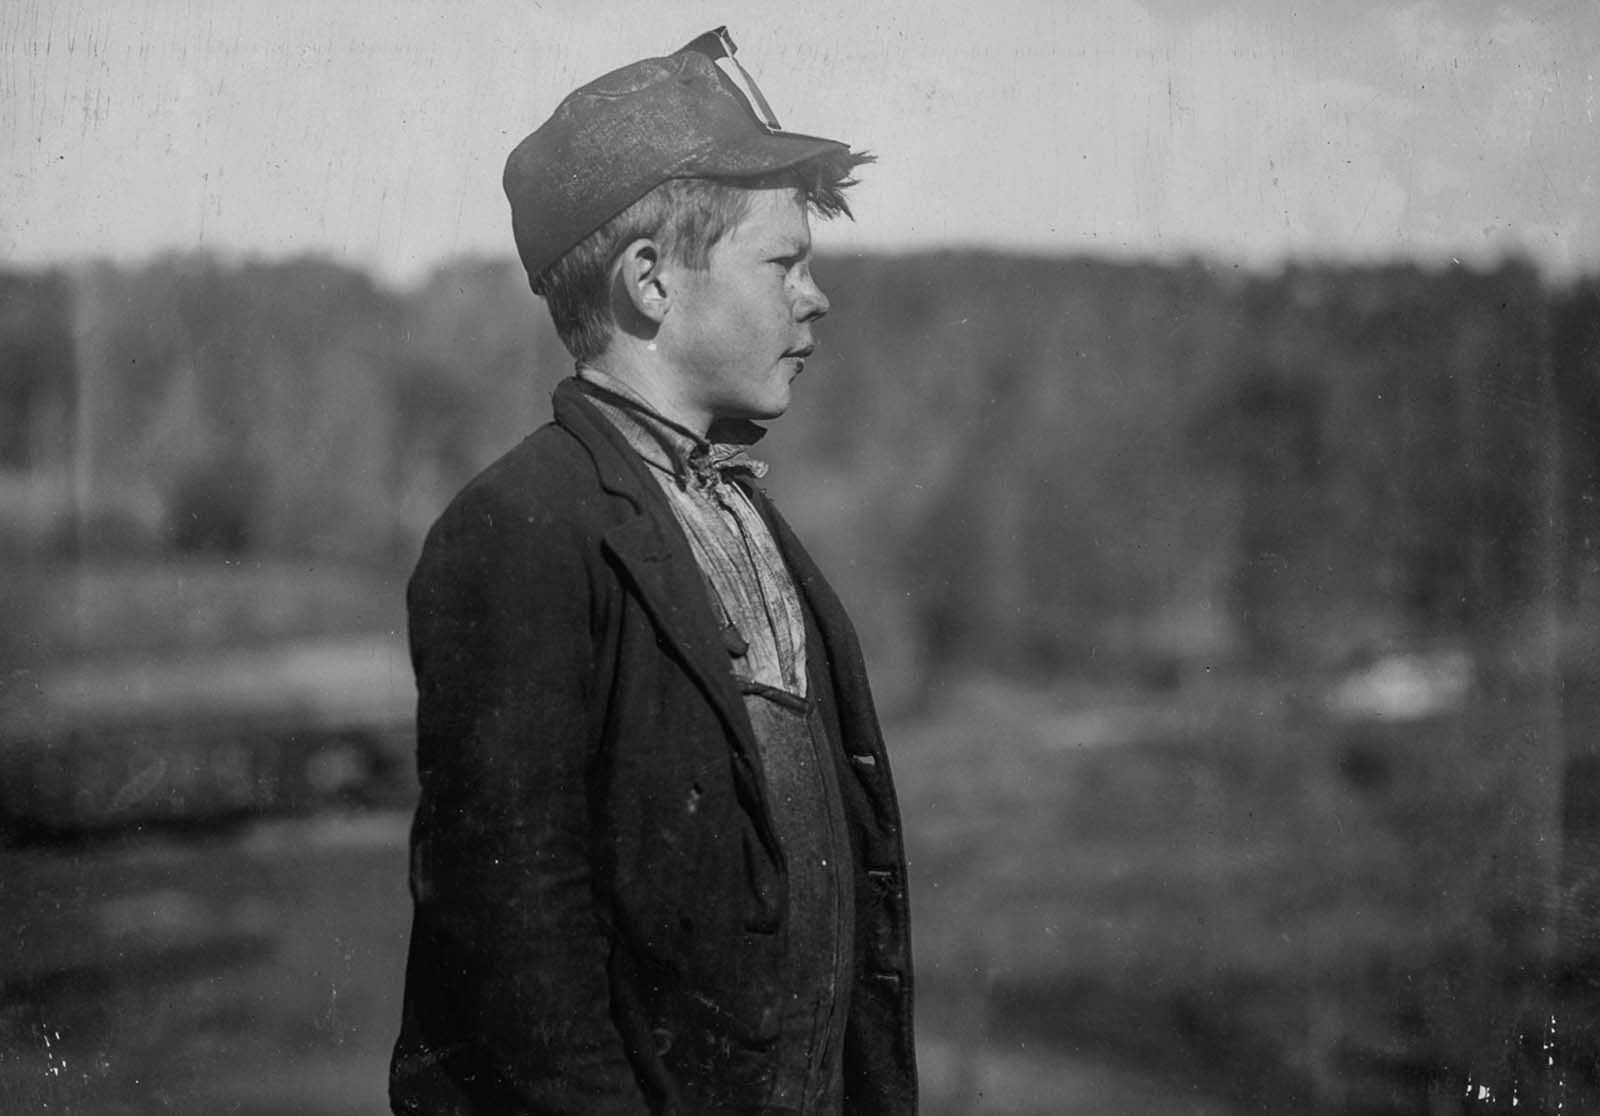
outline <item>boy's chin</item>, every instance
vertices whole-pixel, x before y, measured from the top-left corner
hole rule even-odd
[[[765,422],[774,420],[783,416],[789,408],[789,400],[786,396],[782,403],[763,408],[759,412],[751,414],[749,418],[753,421]]]
[[[784,390],[781,395],[759,400],[751,399],[741,400],[717,416],[721,419],[735,419],[762,422],[774,420],[782,416],[789,409],[791,398],[789,391]]]

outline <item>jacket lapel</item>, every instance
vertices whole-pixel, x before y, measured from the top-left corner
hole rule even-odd
[[[846,665],[860,661],[861,655],[855,633],[841,602],[793,531],[764,492],[753,484],[745,484],[745,489],[773,534],[798,590],[813,613],[830,663]],[[850,692],[839,694],[841,698],[856,698],[853,671],[846,669],[841,680]]]
[[[661,530],[655,521],[642,515],[608,532],[602,543],[626,575],[650,615],[719,712],[743,742],[753,744],[753,733],[729,668],[727,650],[712,621],[712,613],[705,603],[706,589],[685,543]]]
[[[656,483],[623,438],[570,381],[559,386],[555,394],[556,420],[577,438],[593,457],[602,487],[632,504],[638,514],[606,532],[602,543],[631,584],[649,614],[751,758],[755,758],[754,734],[728,665],[728,654],[707,603],[707,589],[681,531],[664,529],[662,523],[675,523]]]
[[[843,739],[839,742],[852,762],[851,769],[870,799],[876,839],[888,843],[878,848],[879,863],[887,863],[898,857],[898,808],[889,774],[888,758],[871,693],[858,638],[840,600],[777,509],[754,485],[747,487],[777,541],[800,593],[812,610],[830,672]]]

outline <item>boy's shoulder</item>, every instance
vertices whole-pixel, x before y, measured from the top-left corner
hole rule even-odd
[[[462,547],[501,547],[522,540],[529,542],[600,535],[607,527],[606,504],[592,456],[575,435],[555,421],[546,422],[468,481],[446,506],[431,530],[424,550],[455,549]]]
[[[558,504],[573,495],[574,487],[597,484],[592,457],[571,432],[552,419],[537,428],[468,481],[451,504],[479,505],[486,502],[494,505],[531,507]]]

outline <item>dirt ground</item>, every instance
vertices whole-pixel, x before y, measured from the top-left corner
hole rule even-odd
[[[12,957],[0,1022],[0,1113],[99,1116],[146,1113],[203,1116],[352,1116],[384,1112],[386,1060],[396,1030],[409,911],[404,885],[406,817],[402,811],[264,823],[201,839],[142,839],[76,849],[2,853]],[[1065,1112],[1114,1116],[1230,1116],[1235,1111],[1217,1100],[1096,1057],[1078,1057],[1022,1041],[984,1040],[941,1011],[920,1020],[925,1110],[933,1116],[1041,1116]]]
[[[1563,887],[1593,906],[1587,864],[1600,862],[1600,812],[1591,810],[1600,762],[1533,763],[1539,706],[1484,705],[1471,716],[1392,728],[1335,724],[1258,687],[1174,700],[1111,700],[971,684],[891,732],[911,862],[925,1116],[1201,1116],[1598,1111],[1595,953],[1582,934],[1553,954],[1550,912],[1539,898]],[[405,887],[407,811],[372,808],[45,848],[0,848],[0,1113],[340,1116],[383,1112],[387,1056],[396,1031],[410,909]],[[1562,731],[1567,740],[1592,739],[1593,710]]]

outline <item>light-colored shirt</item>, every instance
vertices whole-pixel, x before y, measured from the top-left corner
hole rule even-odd
[[[766,465],[749,457],[745,449],[763,432],[753,422],[734,427],[744,440],[716,444],[659,414],[627,384],[587,365],[578,370],[582,381],[601,390],[589,396],[651,469],[686,536],[709,591],[730,648],[734,673],[741,683],[752,683],[804,699],[807,695],[805,625],[797,590],[770,530],[742,488],[730,476],[739,470],[759,479]]]

